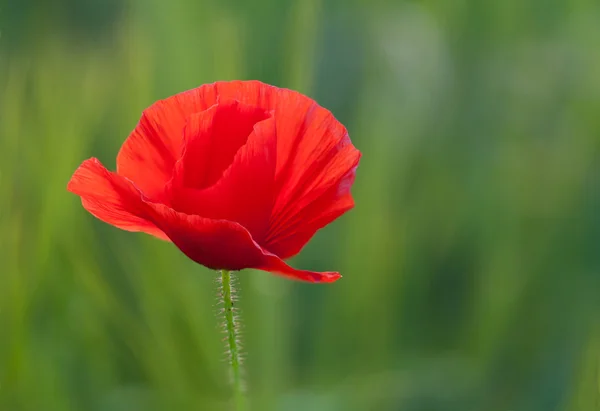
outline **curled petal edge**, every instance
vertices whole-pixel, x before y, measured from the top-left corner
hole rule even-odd
[[[246,268],[256,269],[269,272],[297,280],[316,283],[331,283],[342,277],[338,272],[318,272],[294,269],[277,256],[262,248],[252,237],[246,228],[235,222],[224,220],[216,220],[178,212],[164,205],[147,202],[149,220],[164,232],[178,248],[192,260],[211,269],[221,269],[240,270]]]

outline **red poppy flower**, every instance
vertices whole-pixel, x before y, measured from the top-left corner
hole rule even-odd
[[[68,190],[80,196],[85,209],[102,221],[128,231],[141,231],[172,242],[191,259],[209,268],[235,270],[255,268],[310,282],[333,282],[341,276],[335,272],[320,273],[294,269],[282,261],[297,254],[317,231],[354,206],[350,192],[361,153],[351,144],[346,130],[331,113],[300,93],[267,85],[257,81],[232,81],[205,85],[157,102],[144,111],[138,125],[124,143],[117,157],[117,172],[110,172],[95,158],[87,160],[76,170],[68,185]]]

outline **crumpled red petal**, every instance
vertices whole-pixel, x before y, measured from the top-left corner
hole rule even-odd
[[[66,187],[69,191],[80,196],[84,208],[97,218],[107,223],[127,231],[141,231],[165,240],[169,240],[167,236],[151,222],[144,218],[146,207],[139,190],[127,179],[107,170],[95,157],[83,162],[75,172]]]
[[[253,268],[279,274],[294,279],[312,282],[333,282],[341,277],[338,272],[325,272],[321,273],[303,270],[297,270],[291,267],[278,257],[261,248],[253,239],[248,230],[234,222],[223,220],[217,220],[181,213],[161,204],[148,203],[147,215],[150,220],[165,233],[178,248],[192,260],[211,269],[218,269],[239,270],[247,268]]]
[[[176,177],[181,185],[190,188],[200,189],[211,186],[221,178],[223,173],[232,162],[237,152],[247,141],[256,123],[266,119],[271,115],[263,109],[243,104],[235,100],[220,99],[218,103],[203,112],[191,115],[183,131],[184,141],[183,154],[181,160],[177,163]]]
[[[274,119],[272,117],[256,124],[253,131],[247,138],[246,144],[239,149],[230,165],[219,180],[210,187],[200,190],[181,187],[172,189],[172,207],[176,210],[189,214],[193,214],[212,219],[222,219],[237,222],[249,231],[256,242],[261,243],[267,231],[274,199],[274,179],[276,159],[277,138]],[[191,157],[188,161],[196,161],[196,157]],[[205,138],[200,134],[197,138]]]
[[[134,182],[148,197],[158,201],[162,201],[165,184],[170,180],[175,162],[180,156],[181,137],[183,126],[177,131],[180,122],[177,115],[178,111],[174,108],[168,109],[169,105],[159,102],[144,111],[138,125],[132,132],[122,146],[117,156],[117,173]]]
[[[351,143],[346,129],[331,113],[311,99],[295,91],[273,87],[256,81],[244,82],[218,82],[216,84],[200,87],[203,98],[232,98],[246,104],[257,105],[272,111],[276,122],[277,140],[276,188],[278,192],[272,211],[269,231],[262,245],[283,258],[287,258],[297,254],[317,231],[352,208],[354,204],[350,195],[350,184],[354,179],[355,171],[361,154]]]
[[[302,208],[296,208],[279,231],[273,231],[271,236],[264,242],[264,247],[283,259],[289,258],[297,254],[314,235],[317,231],[336,219],[354,207],[354,202],[349,189],[355,177],[354,168],[337,183],[328,188],[322,195],[313,199]]]
[[[208,84],[186,91],[156,102],[144,111],[138,124],[122,146],[117,157],[117,173],[131,180],[148,198],[162,202],[165,184],[171,180],[174,165],[181,156],[183,147],[183,130],[189,118],[194,114],[203,112],[220,101],[236,100],[244,104],[268,111],[277,92],[277,88],[255,81],[233,81]]]
[[[276,201],[271,218],[269,231],[264,245],[268,249],[283,258],[288,258],[297,254],[317,231],[354,207],[354,203],[350,191],[353,182],[360,157],[360,152],[353,147],[347,136],[331,147],[331,142],[324,141],[322,146],[315,145],[314,149],[311,153],[316,157],[306,161],[305,170],[296,174],[290,174],[290,178],[296,181],[290,188],[286,186],[281,190]]]

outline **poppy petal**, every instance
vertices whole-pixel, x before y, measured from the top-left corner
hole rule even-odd
[[[205,102],[201,97],[200,89],[196,88],[156,102],[144,111],[138,124],[121,147],[117,157],[117,173],[133,181],[145,194],[149,198],[160,201],[165,184],[171,179],[175,162],[181,157],[182,149],[183,131],[187,120],[192,114],[201,112],[213,105],[215,101]]]
[[[162,204],[146,203],[148,216],[171,240],[181,251],[194,261],[211,269],[241,270],[247,268],[253,268],[270,272],[303,281],[316,282],[332,282],[340,278],[339,273],[329,272],[322,273],[293,269],[277,256],[262,249],[254,240],[248,231],[237,223],[231,221],[210,219],[194,215],[188,215],[174,210]]]
[[[255,81],[245,82],[222,82],[203,89],[221,97],[231,98],[272,111],[276,122],[277,141],[276,188],[278,192],[272,211],[269,232],[263,245],[284,259],[297,254],[317,230],[328,224],[353,207],[350,189],[360,157],[360,152],[352,145],[345,127],[326,109],[320,106],[312,99],[292,90],[277,88]]]
[[[317,231],[336,219],[355,206],[350,192],[361,153],[350,144],[346,144],[340,149],[335,149],[328,156],[332,156],[322,168],[319,164],[309,167],[307,173],[311,172],[310,168],[314,167],[312,178],[306,181],[294,191],[287,191],[292,197],[279,209],[279,213],[272,216],[270,227],[264,246],[271,251],[283,258],[288,258],[298,253]],[[284,194],[280,194],[279,201]]]
[[[290,258],[299,253],[306,244],[314,235],[318,230],[324,227],[354,207],[354,201],[352,197],[349,193],[340,197],[334,192],[338,187],[334,187],[328,193],[318,200],[315,201],[294,216],[293,220],[289,222],[287,228],[281,231],[277,236],[270,239],[264,246],[268,250],[284,259]],[[337,199],[333,199],[334,195]]]
[[[140,191],[127,179],[107,170],[95,157],[83,162],[75,172],[67,186],[69,191],[80,196],[83,207],[100,220],[124,230],[131,231],[141,231],[155,236],[162,239],[168,239],[164,233],[151,222],[144,218],[145,208]]]
[[[283,261],[282,259],[270,253],[266,253],[264,263],[261,265],[253,268],[281,275],[289,278],[307,282],[320,283],[318,282],[327,283],[331,283],[342,277],[338,272],[318,272],[294,269]]]
[[[225,100],[221,99],[219,103],[202,112],[191,116],[185,128],[184,134],[184,151],[181,159],[177,165],[176,177],[178,184],[190,188],[199,189],[209,187],[215,183],[223,176],[223,172],[230,166],[238,150],[245,144],[253,130],[255,124],[268,118],[269,114],[263,109],[241,103],[235,100]]]
[[[213,219],[224,219],[239,223],[250,232],[254,240],[260,243],[267,231],[274,198],[274,177],[276,161],[277,136],[275,130],[275,122],[272,117],[256,124],[246,143],[235,155],[232,162],[218,182],[211,186],[202,190],[183,188],[173,190],[172,204],[174,209],[189,214],[193,214]]]
[[[320,106],[312,99],[302,94],[292,90],[276,87],[257,81],[230,81],[201,86],[198,91],[204,101],[209,101],[219,99],[233,99],[248,105],[261,108],[268,112],[272,112],[275,118],[278,137],[277,162],[276,175],[280,185],[294,186],[306,167],[308,161],[318,160],[321,153],[327,152],[345,139],[349,141],[346,129],[335,118],[330,111]]]
[[[284,258],[297,254],[317,230],[328,224],[353,207],[350,189],[360,157],[360,152],[352,145],[345,127],[327,110],[308,97],[292,90],[277,88],[255,81],[245,82],[221,82],[203,88],[203,94],[212,98],[231,98],[272,111],[276,122],[277,136],[277,157],[275,185],[278,192],[272,211],[269,231],[262,245]]]
[[[237,223],[225,220],[216,220],[194,215],[190,215],[176,211],[162,204],[146,203],[148,216],[171,240],[179,249],[191,259],[211,269],[220,269],[239,270],[260,264],[263,258],[259,247],[253,240],[249,232]]]
[[[204,101],[213,101],[235,100],[247,105],[260,108],[268,112],[275,109],[275,103],[278,97],[279,88],[255,80],[245,81],[237,81],[232,81],[218,82],[200,87],[200,93]]]
[[[117,157],[117,172],[135,182],[144,192],[146,196],[160,202],[164,186],[172,177],[173,165],[181,158],[185,144],[183,131],[190,118],[218,104],[225,105],[227,101],[235,100],[243,105],[257,108],[267,113],[274,109],[279,89],[258,81],[232,81],[207,84],[182,92],[163,100],[158,101],[145,110],[138,125],[123,145]],[[235,126],[235,122],[231,122],[229,126]],[[153,174],[148,176],[148,170]]]

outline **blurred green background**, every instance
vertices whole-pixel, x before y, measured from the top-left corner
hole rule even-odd
[[[375,0],[172,0],[0,0],[0,411],[91,411],[226,410],[230,391],[215,311],[215,274],[189,261],[174,246],[144,235],[124,232],[100,222],[84,211],[78,198],[65,190],[68,179],[80,162],[94,155],[113,170],[117,151],[147,106],[157,99],[215,80],[254,79],[302,91],[332,111],[348,128],[363,157],[354,190],[357,208],[320,232],[292,264],[307,269],[339,270],[345,277],[333,285],[301,284],[256,271],[239,274],[248,382],[254,410],[313,411],[593,411],[600,410],[600,8],[597,0],[413,1]]]

